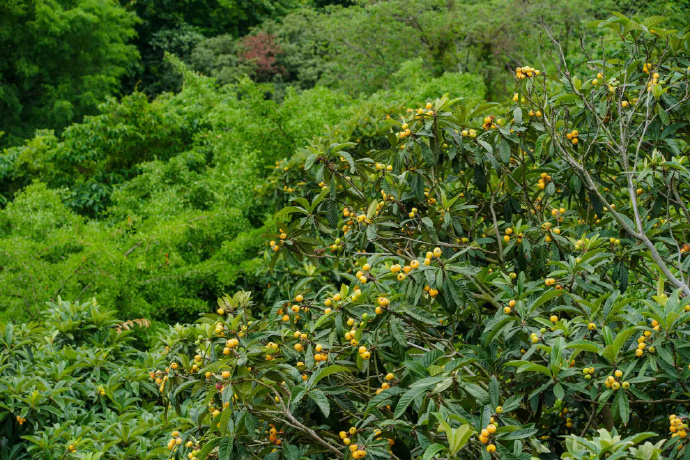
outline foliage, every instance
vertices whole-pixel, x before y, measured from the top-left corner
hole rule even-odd
[[[321,86],[304,92],[288,89],[280,101],[268,97],[273,87],[244,79],[218,90],[210,79],[198,76],[173,60],[185,76],[185,88],[177,95],[164,95],[150,101],[142,92],[105,104],[103,114],[70,126],[61,137],[43,131],[24,145],[9,149],[0,158],[2,189],[10,204],[0,212],[0,301],[6,317],[36,319],[43,302],[56,300],[58,295],[75,300],[96,297],[125,317],[144,317],[164,322],[191,321],[225,292],[241,288],[273,296],[274,281],[267,281],[260,251],[263,243],[260,237],[273,223],[272,214],[290,194],[263,178],[281,161],[322,134],[347,139],[385,133],[388,127],[368,122],[399,109],[411,98],[413,81],[400,75],[400,91],[379,93],[362,102]],[[442,87],[481,97],[481,86],[469,75],[419,82],[422,94]],[[30,185],[35,180],[47,185]]]
[[[119,79],[132,69],[138,56],[136,48],[127,43],[133,37],[136,17],[110,0],[79,0],[75,1],[53,0],[46,1],[18,0],[0,4],[0,47],[3,51],[0,61],[0,115],[5,136],[0,137],[0,146],[11,145],[31,136],[36,128],[60,129],[85,115],[94,113],[98,104],[119,90]]]
[[[183,79],[182,92],[150,100],[141,93],[105,104],[103,113],[56,135],[46,130],[0,157],[6,206],[0,212],[0,300],[6,316],[43,323],[0,323],[0,452],[7,458],[273,459],[390,458],[514,460],[617,458],[687,460],[690,382],[689,181],[687,166],[690,102],[690,32],[663,29],[664,18],[613,17],[592,23],[588,37],[603,38],[569,53],[570,32],[543,27],[539,64],[519,62],[506,76],[447,71],[445,33],[460,17],[451,4],[443,21],[432,26],[438,4],[420,2],[417,16],[395,1],[352,6],[352,17],[374,22],[374,33],[435,30],[421,59],[391,59],[390,71],[355,62],[353,79],[305,90],[233,77],[224,87],[169,58]],[[363,26],[347,22],[342,8],[326,8],[319,21],[343,20],[342,29],[373,52],[410,43],[373,40]],[[333,25],[333,41],[318,49],[328,54],[321,80],[344,71],[330,64],[350,56]],[[508,37],[537,34],[531,11],[522,11],[524,22],[500,29]],[[514,88],[505,104],[482,101],[498,79]],[[512,2],[472,4],[472,17],[503,18],[491,12]],[[478,47],[477,62],[491,63],[497,36]],[[93,301],[80,303],[94,294],[125,317],[123,322]],[[286,55],[275,53],[275,67],[292,52],[277,33],[270,32]],[[356,98],[341,90],[356,92],[363,76],[374,79]]]
[[[689,34],[660,29],[660,18],[641,20],[615,16],[597,26],[614,30],[620,39],[608,44],[603,59],[592,59],[593,76],[581,81],[571,75],[557,41],[546,51],[564,71],[560,76],[522,65],[514,75],[515,102],[506,106],[442,99],[380,121],[388,126],[383,148],[372,148],[370,142],[317,142],[291,161],[305,165],[295,173],[276,168],[276,178],[299,176],[304,184],[292,193],[292,202],[277,214],[277,231],[267,235],[280,294],[263,319],[245,292],[218,300],[219,309],[166,339],[171,351],[167,381],[159,388],[166,402],[190,401],[204,413],[203,421],[181,425],[181,438],[193,440],[187,450],[168,444],[179,456],[231,458],[504,458],[686,458],[690,367],[690,304],[685,263],[687,227],[684,155],[687,135]]]
[[[163,61],[165,53],[172,53],[185,60],[189,57],[193,47],[205,38],[226,34],[236,38],[246,35],[250,29],[266,20],[280,17],[299,5],[293,0],[270,1],[266,0],[238,1],[234,0],[155,0],[129,1],[121,0],[122,4],[138,16],[141,20],[137,27],[137,38],[134,42],[141,55],[141,60],[138,71],[124,83],[129,91],[136,89],[152,96],[165,92],[179,89],[180,80],[177,72]]]
[[[132,348],[135,330],[118,330],[119,322],[111,311],[103,308],[94,301],[69,303],[61,300],[43,310],[42,324],[32,322],[25,324],[0,323],[0,353],[2,364],[0,375],[0,450],[4,458],[21,459],[33,458],[51,460],[70,458],[97,459],[141,459],[160,458],[166,451],[161,447],[163,432],[175,424],[162,406],[156,404],[156,387],[152,384],[147,368],[159,364],[164,357],[161,353],[144,353]]]
[[[284,69],[276,64],[276,58],[284,53],[272,35],[263,32],[256,35],[250,35],[243,38],[242,45],[241,58],[251,65],[254,70],[255,75],[254,80],[262,81],[266,81],[275,75],[284,73]]]
[[[335,6],[316,11],[307,7],[296,10],[277,20],[265,21],[253,34],[267,33],[274,36],[283,53],[275,60],[286,71],[272,80],[278,84],[287,82],[306,88],[319,84],[335,87],[350,94],[369,93],[392,87],[391,74],[399,70],[403,62],[419,58],[435,78],[447,71],[481,75],[489,98],[496,99],[506,95],[505,67],[517,67],[517,56],[537,54],[539,21],[546,21],[571,41],[581,33],[580,17],[595,18],[604,8],[599,3],[588,12],[577,2],[536,2],[528,4],[511,0],[496,0],[475,2],[471,5],[433,0],[410,2],[397,0],[384,2],[363,2],[347,7]],[[213,74],[226,78],[233,73],[232,68],[242,72],[243,66],[230,57],[238,46],[229,36],[211,38],[199,44],[192,55],[195,68],[202,70],[213,68]],[[578,59],[582,54],[574,51]],[[579,45],[573,41],[571,48]]]

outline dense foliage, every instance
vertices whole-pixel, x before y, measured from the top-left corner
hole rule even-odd
[[[172,355],[159,389],[165,398],[197,401],[203,417],[179,430],[189,449],[176,448],[174,435],[168,447],[194,458],[245,458],[255,455],[265,458],[525,458],[687,458],[687,417],[690,369],[690,302],[684,242],[687,234],[687,171],[680,156],[687,148],[689,94],[688,33],[668,33],[658,27],[659,17],[637,22],[616,16],[598,26],[613,29],[621,38],[601,60],[590,61],[594,74],[579,79],[569,72],[557,42],[548,50],[564,72],[560,78],[525,65],[514,71],[516,90],[511,106],[462,102],[445,97],[382,121],[390,127],[383,148],[374,149],[361,143],[317,143],[292,161],[304,164],[305,173],[279,173],[288,188],[295,180],[306,184],[276,216],[284,221],[270,237],[269,249],[283,296],[262,321],[256,321],[246,295],[220,299],[217,315],[207,315],[183,334],[168,340]],[[308,276],[294,276],[293,269],[312,262]]]
[[[131,346],[134,330],[149,325],[146,321],[132,321],[124,323],[114,319],[113,311],[99,305],[94,301],[80,303],[60,302],[45,307],[41,325],[35,322],[19,325],[0,323],[0,354],[3,364],[0,373],[0,399],[2,434],[0,441],[0,458],[17,460],[29,458],[52,459],[77,458],[100,459],[147,459],[165,452],[161,447],[163,430],[171,426],[164,407],[157,404],[156,387],[151,383],[147,369],[165,360],[161,353],[154,354],[142,353]],[[93,453],[84,455],[75,453],[76,448]]]
[[[366,122],[381,113],[397,111],[418,97],[407,92],[414,88],[421,101],[446,89],[482,98],[484,90],[480,80],[468,74],[450,74],[435,80],[422,70],[421,62],[412,61],[396,76],[396,89],[358,100],[322,87],[301,92],[287,91],[281,102],[265,97],[272,87],[247,80],[220,89],[210,80],[183,69],[187,83],[179,94],[161,96],[150,102],[142,92],[106,104],[103,115],[87,118],[84,123],[71,125],[60,137],[44,131],[25,145],[9,149],[0,159],[0,191],[9,204],[0,211],[0,303],[6,317],[35,319],[46,301],[56,301],[58,297],[83,300],[95,296],[104,304],[117,308],[122,315],[170,322],[194,320],[199,312],[209,311],[219,295],[238,288],[259,291],[267,286],[261,253],[263,234],[270,230],[275,212],[285,199],[282,189],[276,196],[272,185],[259,195],[255,189],[264,187],[265,165],[291,157],[292,152],[322,134],[344,139],[383,132],[385,125],[375,127]]]
[[[19,0],[0,3],[0,116],[2,120],[0,146],[16,144],[31,135],[37,127],[54,129],[61,128],[85,115],[94,113],[97,105],[119,88],[121,78],[134,66],[138,55],[135,47],[128,42],[134,35],[135,17],[110,0],[49,1]]]
[[[598,31],[584,27],[592,19],[603,19],[612,9],[628,14],[663,15],[671,18],[669,27],[681,29],[689,12],[687,2],[647,2],[635,0],[596,0],[592,2],[553,1],[487,0],[468,3],[436,0],[347,1],[317,0],[302,2],[291,0],[270,1],[164,0],[53,0],[49,1],[15,0],[0,5],[0,85],[1,147],[18,145],[34,135],[35,130],[49,128],[57,131],[98,112],[98,106],[110,96],[119,96],[138,91],[153,97],[167,91],[179,91],[183,80],[174,65],[164,59],[166,53],[174,54],[195,69],[226,83],[235,83],[245,74],[258,82],[272,81],[280,98],[286,86],[308,89],[321,84],[356,97],[394,86],[389,78],[406,61],[420,57],[434,78],[449,72],[470,72],[482,78],[488,99],[499,100],[506,95],[510,85],[504,69],[518,66],[525,56],[539,56],[540,21],[546,21],[562,39],[565,54],[570,64],[577,67],[586,62],[579,45],[581,35],[590,52],[597,53]]]
[[[690,402],[690,260],[688,140],[690,133],[690,32],[659,16],[632,19],[617,13],[584,29],[566,3],[533,4],[519,11],[523,18],[508,25],[499,11],[513,2],[480,2],[464,10],[452,3],[420,2],[415,6],[391,1],[289,12],[291,4],[248,36],[201,39],[184,62],[170,55],[166,59],[182,89],[152,98],[141,92],[103,102],[99,113],[58,132],[44,130],[0,155],[0,425],[1,459],[315,459],[339,458],[450,459],[690,459],[687,433]],[[182,5],[146,3],[136,6],[189,25],[199,12],[171,13]],[[450,56],[470,49],[459,73]],[[583,29],[589,38],[577,50],[574,35]],[[211,34],[201,23],[189,33]],[[553,24],[537,24],[540,12]]]

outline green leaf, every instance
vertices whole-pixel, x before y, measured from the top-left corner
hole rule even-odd
[[[474,183],[477,188],[482,192],[486,192],[488,184],[483,164],[477,163],[474,168]]]
[[[225,435],[226,432],[228,428],[229,423],[233,414],[233,412],[229,407],[224,409],[223,410],[220,417],[219,422],[220,431],[221,435]]]
[[[350,167],[350,173],[354,174],[356,171],[355,165],[352,157],[349,153],[344,151],[340,151],[340,155],[349,163]]]
[[[493,320],[487,324],[486,328],[482,337],[482,343],[490,343],[493,339],[503,328],[507,323],[519,321],[519,318],[516,316],[502,316],[499,320],[495,322]]]
[[[628,286],[628,271],[627,267],[623,264],[622,263],[619,267],[619,273],[618,277],[619,289],[621,293],[625,293],[626,290]]]
[[[554,289],[547,290],[536,300],[528,307],[528,314],[534,313],[535,309],[557,296],[560,295],[561,291]]]
[[[614,364],[621,349],[625,342],[631,335],[635,333],[635,329],[630,328],[623,331],[618,334],[612,344],[605,347],[601,355],[608,360],[610,364]]]
[[[287,206],[282,209],[275,214],[275,218],[278,219],[284,216],[285,215],[293,213],[300,212],[304,214],[307,214],[306,210],[303,208],[295,206]]]
[[[309,395],[311,399],[315,401],[318,406],[325,417],[328,417],[330,413],[330,405],[327,397],[324,392],[318,389],[314,389],[309,391]]]
[[[499,406],[500,394],[500,390],[498,382],[495,376],[492,376],[489,385],[489,392],[491,403],[494,407]]]
[[[502,139],[499,145],[499,155],[504,164],[508,164],[510,161],[511,152],[510,151],[510,146],[507,140],[506,139]]]
[[[377,200],[373,200],[370,204],[368,208],[366,213],[367,219],[370,219],[375,215],[377,206],[378,206],[378,202]]]
[[[422,386],[409,389],[406,393],[402,395],[395,407],[394,416],[395,418],[399,418],[404,413],[407,408],[413,401],[417,397],[423,394],[427,391],[427,388]]]
[[[174,401],[177,395],[183,391],[194,386],[199,381],[195,380],[191,380],[182,384],[176,388],[170,398],[170,399]]]
[[[300,457],[300,452],[298,447],[294,445],[289,444],[285,444],[282,450],[283,450],[283,455],[285,459],[286,460],[300,460],[298,459],[303,458],[305,457]]]
[[[430,148],[424,141],[420,141],[421,151],[424,159],[427,165],[432,166],[434,166],[436,163],[434,155]]]
[[[428,460],[432,459],[435,455],[445,449],[447,447],[440,444],[434,443],[436,444],[431,444],[425,451],[423,456],[423,460]]]
[[[455,455],[464,447],[469,439],[475,432],[469,424],[464,424],[454,430],[452,443],[450,445],[451,454]]]
[[[221,438],[212,438],[201,448],[197,458],[205,458],[210,454],[212,450],[220,444],[221,440]]]
[[[421,201],[425,198],[424,191],[425,193],[424,186],[425,186],[423,177],[421,173],[417,171],[411,178],[409,183],[411,188],[414,193],[416,198]]]
[[[352,372],[352,369],[339,365],[331,365],[322,369],[317,373],[312,375],[308,382],[308,387],[312,388],[321,380],[333,374],[340,372]]]
[[[617,397],[618,401],[618,407],[621,419],[626,426],[629,421],[630,410],[629,407],[629,401],[627,395],[625,391],[621,389],[618,393]]]
[[[503,407],[503,413],[507,413],[519,407],[520,407],[520,403],[522,399],[522,395],[513,395],[504,402]]]
[[[372,224],[367,227],[366,232],[367,239],[370,241],[375,240],[377,235],[377,225]]]
[[[339,218],[338,206],[338,202],[335,200],[327,200],[327,218],[329,225],[333,228],[337,227]]]
[[[304,168],[305,170],[309,170],[311,168],[315,161],[317,157],[317,155],[315,154],[311,154],[306,159]]]
[[[406,391],[406,390],[400,387],[396,386],[383,391],[372,398],[368,401],[367,408],[364,413],[365,417],[371,410],[390,398],[395,395],[400,394]]]
[[[218,460],[230,460],[232,455],[233,445],[233,438],[223,438],[219,444],[218,455]]]
[[[404,330],[400,321],[400,320],[394,318],[390,321],[389,326],[393,339],[402,347],[407,347],[407,342]]]
[[[538,432],[538,430],[533,428],[524,428],[511,432],[504,436],[500,436],[501,441],[515,440],[524,439],[532,436]]]
[[[534,154],[536,157],[540,157],[542,152],[541,153],[544,144],[547,140],[548,136],[547,134],[542,134],[537,140],[535,143],[535,150]]]
[[[543,374],[549,377],[552,377],[552,373],[547,367],[533,363],[529,363],[518,368],[517,373],[528,371],[538,372]]]
[[[522,112],[521,108],[518,107],[514,109],[513,112],[514,121],[516,125],[521,125],[522,123]]]
[[[581,349],[589,352],[598,353],[601,351],[598,345],[592,342],[585,340],[579,340],[581,341],[576,341],[565,346],[565,348],[577,349]]]

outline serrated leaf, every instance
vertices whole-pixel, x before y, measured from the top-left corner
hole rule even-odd
[[[474,183],[477,188],[483,193],[487,191],[487,180],[483,164],[477,163],[474,168]]]
[[[340,372],[352,372],[352,369],[344,366],[338,365],[330,365],[320,370],[319,372],[312,375],[308,382],[308,386],[312,387],[321,380],[333,374]]]
[[[327,397],[324,392],[318,389],[314,389],[309,391],[309,396],[317,405],[325,417],[328,417],[330,413],[330,405]]]
[[[440,444],[434,443],[436,444],[431,444],[425,451],[423,456],[423,460],[429,460],[433,458],[436,454],[446,449],[446,446],[444,446]]]
[[[516,125],[521,125],[522,123],[522,112],[521,108],[518,107],[514,109],[513,112],[514,121]]]
[[[499,155],[503,163],[508,164],[510,161],[511,152],[510,151],[510,145],[506,139],[502,139],[499,145]]]
[[[499,405],[500,395],[500,390],[498,382],[495,376],[492,376],[489,385],[489,393],[491,404],[495,407]]]
[[[226,432],[228,428],[229,423],[233,414],[231,409],[229,407],[224,409],[223,409],[218,423],[220,428],[221,435],[225,435]]]
[[[618,402],[618,407],[622,422],[626,425],[628,424],[629,420],[630,411],[629,406],[629,401],[625,391],[619,391],[617,396]]]
[[[223,438],[219,444],[218,455],[218,460],[230,460],[232,455],[233,445],[233,438]]]
[[[317,157],[317,155],[315,154],[311,154],[306,159],[304,168],[305,170],[309,170],[313,165]]]
[[[424,141],[420,142],[421,151],[424,159],[427,165],[432,166],[436,164],[435,158],[433,153],[429,146],[424,142],[422,142]]]
[[[328,200],[327,203],[327,219],[331,227],[334,228],[338,225],[339,215],[338,208],[338,204],[336,200]]]
[[[368,240],[371,241],[375,239],[376,239],[377,233],[377,226],[375,225],[369,225],[366,230],[366,235]]]
[[[404,330],[401,323],[398,319],[392,319],[389,325],[390,330],[393,338],[401,347],[407,347],[407,342]]]
[[[404,413],[407,408],[413,401],[417,397],[423,394],[428,391],[426,387],[417,387],[409,389],[405,394],[403,394],[396,405],[394,413],[394,418],[399,418]]]

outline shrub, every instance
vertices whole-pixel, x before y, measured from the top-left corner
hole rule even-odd
[[[0,323],[0,348],[2,352],[2,369],[0,373],[0,393],[2,401],[0,408],[0,450],[5,458],[19,459],[36,458],[55,460],[68,458],[135,459],[151,458],[151,454],[160,456],[163,430],[167,431],[171,424],[164,407],[156,404],[156,387],[151,382],[147,368],[158,364],[163,355],[140,352],[132,347],[134,329],[148,327],[146,322],[124,324],[115,318],[113,312],[102,307],[94,301],[69,303],[61,300],[47,308],[42,316],[43,324],[33,323],[24,324]]]
[[[166,404],[191,403],[201,414],[197,420],[180,422],[181,438],[193,442],[184,448],[169,444],[175,454],[201,458],[486,458],[687,458],[690,299],[685,271],[686,205],[688,190],[682,180],[688,107],[687,34],[662,30],[658,18],[639,21],[617,16],[598,25],[615,31],[620,40],[609,46],[604,59],[590,61],[594,75],[578,81],[569,71],[557,44],[548,49],[564,72],[558,77],[523,64],[514,74],[515,102],[506,106],[442,99],[373,122],[388,126],[383,148],[374,149],[362,142],[316,143],[293,161],[304,161],[304,168],[276,168],[276,177],[291,177],[303,183],[280,212],[266,252],[280,285],[269,313],[253,307],[247,292],[221,298],[217,312],[166,335],[170,353],[166,380],[159,389]],[[648,200],[645,213],[637,201]]]

